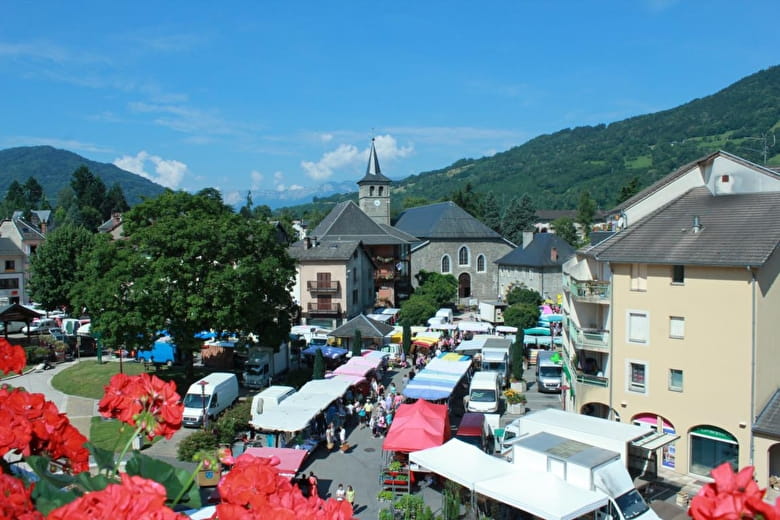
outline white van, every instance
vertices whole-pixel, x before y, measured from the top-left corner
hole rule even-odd
[[[184,404],[183,427],[199,427],[203,425],[203,418],[204,410],[210,422],[237,401],[239,394],[238,380],[235,374],[217,372],[209,375],[191,385],[184,398]]]
[[[536,370],[536,374],[537,388],[539,392],[549,392],[560,393],[562,382],[562,365],[561,361],[556,361],[554,356],[561,357],[558,353],[551,351],[540,350],[537,355]]]
[[[444,323],[453,323],[453,313],[452,309],[446,308],[441,308],[436,312],[435,317],[439,317],[444,318]]]
[[[475,373],[472,377],[469,390],[469,394],[466,398],[466,412],[498,413],[500,401],[499,373],[491,371],[481,371]]]
[[[252,400],[251,408],[252,422],[266,411],[277,408],[282,401],[293,395],[297,391],[293,387],[277,385],[272,385],[255,395]]]

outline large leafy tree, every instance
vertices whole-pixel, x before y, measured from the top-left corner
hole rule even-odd
[[[195,195],[168,191],[155,199],[144,201],[126,214],[124,222],[127,240],[99,242],[86,266],[84,279],[76,286],[77,299],[89,309],[93,320],[92,327],[108,346],[127,345],[147,349],[158,330],[167,330],[187,362],[188,375],[192,376],[192,354],[200,348],[194,334],[205,329],[228,330],[244,338],[250,333],[256,333],[265,345],[278,346],[289,333],[293,304],[290,294],[294,276],[294,263],[287,254],[284,245],[278,242],[273,227],[265,221],[240,217],[224,204],[216,190],[205,190]]]
[[[532,200],[528,194],[525,194],[521,197],[512,199],[505,211],[501,227],[503,234],[507,239],[516,244],[521,244],[523,240],[523,232],[531,228],[535,219],[536,210]]]
[[[104,220],[109,218],[114,213],[123,213],[129,210],[130,207],[126,200],[125,196],[121,187],[118,183],[114,183],[106,193],[102,205],[102,216]]]
[[[80,279],[82,272],[79,268],[85,260],[85,254],[91,250],[94,244],[94,234],[82,227],[69,224],[65,224],[48,233],[47,238],[30,258],[32,275],[30,281],[31,296],[33,300],[40,303],[46,310],[53,310],[59,308],[72,309],[70,292],[74,286]]]
[[[542,304],[543,300],[542,296],[535,290],[520,286],[516,287],[513,287],[507,294],[506,300],[509,306],[520,303],[527,304],[534,306],[538,306]]]
[[[414,326],[424,324],[428,318],[434,316],[438,307],[434,300],[429,296],[415,293],[409,299],[402,303],[399,317],[400,323],[404,326]]]
[[[552,226],[558,236],[574,247],[576,247],[579,243],[579,237],[573,219],[569,217],[561,217],[552,221]]]
[[[443,274],[422,270],[415,276],[419,285],[414,295],[429,297],[437,308],[444,307],[454,302],[457,295],[458,281],[452,274]],[[426,317],[434,315],[432,314]]]
[[[639,178],[636,176],[634,176],[625,184],[621,187],[616,200],[616,205],[618,205],[632,197],[639,192]]]
[[[582,226],[585,237],[588,237],[593,223],[594,222],[597,206],[589,191],[584,190],[580,196],[577,212],[576,221]]]
[[[501,234],[501,212],[499,208],[499,204],[497,199],[493,192],[489,191],[482,200],[482,206],[481,211],[483,223],[495,231]]]
[[[504,312],[504,324],[515,327],[521,330],[524,329],[534,327],[536,324],[540,315],[540,311],[537,306],[526,303],[518,303],[509,306]]]

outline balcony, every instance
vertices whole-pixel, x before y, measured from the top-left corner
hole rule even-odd
[[[576,377],[577,382],[584,385],[595,386],[605,388],[609,387],[609,382],[608,378],[592,375],[585,374],[581,372],[577,372]]]
[[[309,315],[321,315],[336,316],[341,314],[341,305],[337,302],[327,304],[325,303],[307,303],[307,310]]]
[[[608,331],[597,330],[593,329],[585,329],[577,327],[570,322],[567,330],[569,338],[577,349],[584,349],[608,352],[610,347],[610,335]]]
[[[611,296],[611,282],[593,280],[579,281],[572,278],[566,277],[565,287],[569,290],[573,298],[578,301],[597,303],[609,303]]]
[[[334,294],[340,291],[340,281],[307,281],[307,289],[310,293],[329,294]]]

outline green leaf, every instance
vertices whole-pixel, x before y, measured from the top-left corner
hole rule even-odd
[[[136,451],[127,462],[125,469],[127,474],[139,476],[157,481],[165,487],[168,501],[172,501],[181,493],[182,489],[187,489],[181,501],[194,509],[201,506],[200,493],[190,472],[173,466],[163,461],[145,455]]]
[[[85,445],[92,455],[100,471],[107,471],[114,472],[116,468],[116,462],[114,458],[114,454],[112,451],[101,448],[89,442]]]
[[[26,461],[41,481],[47,481],[56,488],[62,488],[73,484],[75,479],[72,475],[66,474],[55,474],[48,471],[52,460],[48,457],[42,456],[28,456]]]
[[[88,472],[84,472],[77,475],[76,479],[78,483],[85,492],[104,490],[107,485],[114,483],[118,481],[110,479],[104,475],[92,475]]]
[[[35,486],[31,495],[36,505],[36,509],[44,515],[48,515],[53,510],[69,503],[78,498],[79,494],[74,491],[76,490],[59,488],[53,485],[47,480],[40,480]]]

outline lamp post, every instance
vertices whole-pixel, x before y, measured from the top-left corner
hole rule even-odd
[[[205,388],[208,384],[205,380],[201,380],[198,384],[201,386],[202,408],[202,423],[204,431],[207,429],[208,418],[207,414],[205,394]]]

